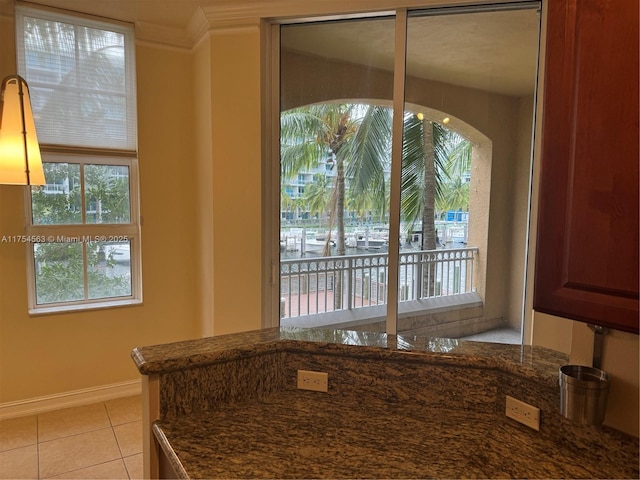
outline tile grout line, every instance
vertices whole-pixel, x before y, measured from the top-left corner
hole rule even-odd
[[[103,404],[106,411],[109,422],[111,426],[111,430],[117,445],[120,456],[120,461],[121,461],[128,478],[130,479],[130,475],[127,468],[124,458],[122,448],[118,439],[115,429],[114,423],[109,412],[109,409],[105,401]]]
[[[88,468],[94,467],[99,465],[103,465],[114,461],[116,460],[106,460],[108,461],[99,462],[95,464],[89,466],[83,467],[75,468],[71,470],[67,471],[54,475],[54,477],[58,477],[64,475],[66,475],[73,472],[81,471]]]
[[[111,413],[107,402],[99,402],[107,416],[109,427],[118,449],[116,455],[110,460],[99,461],[91,465],[66,471],[55,475],[64,475],[87,468],[95,467],[119,460],[123,471],[123,479],[133,479],[138,468],[137,463],[131,460],[141,453],[136,450],[125,457],[123,448],[128,445],[130,430],[126,425],[136,423],[140,421],[135,414],[132,415],[127,406],[124,416],[118,414],[114,420],[112,413],[116,413],[121,412],[121,405],[114,405],[115,410]],[[107,426],[96,428],[92,428],[88,430],[69,434],[66,428],[66,422],[60,423],[58,429],[44,428],[49,420],[45,422],[44,415],[52,412],[47,412],[34,415],[35,425],[35,439],[35,453],[34,465],[36,472],[34,478],[43,479],[42,448],[49,443],[59,441],[102,430],[106,430]],[[123,440],[119,439],[115,428],[123,425]],[[65,434],[56,438],[44,439],[44,433],[56,435]],[[130,459],[132,471],[127,464],[126,459]],[[120,418],[121,423],[116,422],[116,418]],[[13,450],[10,448],[2,452]],[[108,435],[105,431],[103,435]],[[17,449],[22,447],[14,447]]]
[[[111,426],[112,432],[115,438],[120,454],[120,459],[123,465],[125,472],[130,480],[131,476],[129,472],[125,461],[124,460],[124,456],[120,442],[117,435],[115,431],[115,426],[110,413],[106,402],[104,402],[104,406]]]
[[[124,463],[122,456],[122,451],[116,436],[112,421],[105,402],[101,402],[109,423],[109,427],[97,428],[72,434],[41,442],[39,436],[39,416],[38,414],[37,436],[38,456],[37,454],[38,468],[38,479],[42,480],[40,469],[40,444],[70,438],[81,435],[102,430],[110,429],[118,447],[121,461]],[[57,475],[65,475],[72,472],[81,470],[85,468],[88,468],[107,463],[114,460],[108,460],[110,461],[101,462],[87,466],[63,472]]]
[[[131,475],[124,459],[125,458],[117,435],[115,431],[115,426],[112,419],[106,401],[104,404],[111,426],[112,432],[115,438],[120,454],[120,461],[121,461],[128,479],[131,480]]]
[[[54,442],[87,434],[100,431],[102,430],[106,430],[111,428],[113,431],[113,427],[109,426],[104,427],[95,428],[88,430],[74,433],[59,437],[54,438],[49,440],[45,440],[41,442],[38,442],[38,444],[44,444]]]

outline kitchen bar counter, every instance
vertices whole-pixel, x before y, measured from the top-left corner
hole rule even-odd
[[[145,381],[146,420],[145,472],[152,476],[176,475],[180,478],[461,478],[638,478],[638,440],[609,429],[571,424],[559,414],[558,367],[568,362],[565,355],[539,347],[482,343],[439,338],[391,337],[377,333],[279,328],[134,349],[132,355]],[[536,406],[542,411],[539,432],[504,417],[506,394]],[[328,372],[329,392],[314,392],[296,389],[297,370]]]
[[[270,353],[293,350],[382,359],[401,356],[408,360],[411,355],[419,356],[419,362],[428,359],[432,363],[452,365],[470,365],[487,368],[500,368],[548,385],[557,385],[557,368],[568,361],[568,357],[561,353],[539,347],[478,342],[444,338],[405,336],[389,336],[382,333],[281,327],[158,345],[133,349],[132,357],[142,375],[162,374]]]
[[[156,422],[155,433],[178,478],[271,478],[275,479],[340,478],[637,478],[638,472],[632,467],[637,458],[621,451],[616,459],[595,456],[586,450],[576,451],[562,444],[550,444],[541,437],[495,415],[414,407],[415,405],[364,400],[358,406],[327,394],[284,392],[259,402],[233,405],[220,411]]]

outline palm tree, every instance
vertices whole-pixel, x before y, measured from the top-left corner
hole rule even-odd
[[[322,221],[327,207],[329,203],[331,192],[331,187],[326,176],[326,175],[315,174],[313,183],[306,184],[302,199],[308,207],[310,215],[318,214],[319,224],[322,225]]]
[[[351,212],[361,221],[363,222],[369,212],[374,212],[376,216],[383,217],[385,212],[384,207],[380,211],[375,204],[375,200],[374,196],[377,196],[375,192],[371,191],[365,192],[357,195],[352,188],[347,190],[345,202],[347,211]]]
[[[286,211],[288,212],[294,210],[294,201],[290,194],[286,192],[283,184],[281,184],[280,193],[280,208],[281,212]]]
[[[470,198],[470,186],[469,179],[463,179],[469,173],[471,165],[471,155],[472,147],[471,143],[467,141],[462,141],[459,137],[454,139],[454,146],[448,154],[447,165],[447,173],[450,180],[445,183],[442,197],[440,202],[439,209],[442,213],[449,210],[464,211],[468,211]]]
[[[337,255],[345,255],[344,209],[346,196],[345,178],[349,178],[349,198],[353,205],[370,205],[383,216],[387,208],[387,191],[384,173],[390,161],[392,117],[392,110],[386,107],[354,104],[324,104],[302,107],[284,112],[281,116],[281,174],[283,178],[291,178],[304,168],[313,168],[326,158],[335,159],[336,174],[329,204],[330,217],[329,230],[335,225],[337,229]],[[410,233],[420,220],[422,227],[422,250],[436,249],[435,214],[435,200],[443,197],[442,186],[449,170],[461,169],[461,163],[470,161],[470,149],[462,148],[463,138],[438,123],[426,120],[420,115],[405,113],[404,122],[401,186],[402,190],[401,202],[402,218]],[[336,309],[341,305],[340,287],[336,281]],[[434,287],[428,286],[428,291],[432,292]]]
[[[350,104],[322,104],[302,107],[283,112],[281,116],[281,178],[292,179],[301,169],[312,169],[328,158],[333,161],[336,172],[333,182],[331,203],[336,205],[331,210],[332,222],[338,229],[338,251],[344,253],[344,204],[346,196],[346,178],[350,178],[350,186],[354,198],[365,193],[370,197],[372,208],[381,213],[386,209],[384,201],[386,190],[384,171],[390,160],[391,112],[389,108],[372,105]]]
[[[443,196],[439,206],[439,211],[457,210],[467,210],[469,205],[469,200],[470,190],[468,182],[463,181],[462,177],[454,177],[451,181],[446,183],[444,187]]]
[[[436,205],[443,206],[447,194],[446,190],[452,181],[461,183],[460,173],[468,171],[470,164],[471,144],[462,137],[438,123],[425,120],[409,113],[405,118],[404,126],[402,180],[402,195],[401,200],[403,220],[407,225],[407,230],[411,231],[420,220],[423,224],[423,232],[435,216],[431,215]],[[427,235],[423,235],[422,249],[431,249],[435,247],[435,232],[428,231],[429,225],[427,227]]]
[[[407,228],[408,235],[420,220],[422,227],[422,250],[435,250],[437,237],[435,226],[435,216],[436,204],[441,204],[445,196],[444,186],[453,175],[459,176],[461,172],[468,171],[471,159],[471,145],[462,137],[438,123],[427,120],[419,114],[406,113],[404,120],[402,173],[401,183],[402,187],[401,200],[402,218]],[[435,293],[434,275],[425,268],[424,273],[423,294],[428,297]]]
[[[330,199],[329,233],[326,238],[325,250],[327,252],[333,226],[336,225],[336,254],[343,257],[346,253],[344,211],[345,204],[346,176],[352,179],[352,187],[364,191],[371,188],[384,198],[384,170],[382,166],[388,159],[391,131],[390,112],[387,108],[369,105],[351,104],[319,104],[289,110],[281,115],[281,178],[291,178],[302,169],[310,169],[319,165],[324,159],[331,158],[335,163],[336,173]],[[338,276],[335,283],[334,300],[336,309],[342,307],[342,278]]]

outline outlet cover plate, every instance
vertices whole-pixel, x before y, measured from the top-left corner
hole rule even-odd
[[[324,372],[297,370],[297,388],[300,389],[324,392],[328,392],[328,374]]]
[[[506,409],[505,413],[507,417],[511,418],[539,432],[540,424],[540,409],[536,407],[516,399],[507,395],[506,398]]]

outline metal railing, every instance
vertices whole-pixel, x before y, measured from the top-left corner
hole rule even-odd
[[[288,318],[387,304],[388,253],[308,258],[280,260],[281,317]],[[472,248],[401,252],[399,256],[399,287],[398,298],[400,302],[468,293],[475,291],[473,276],[473,265],[478,249]]]

